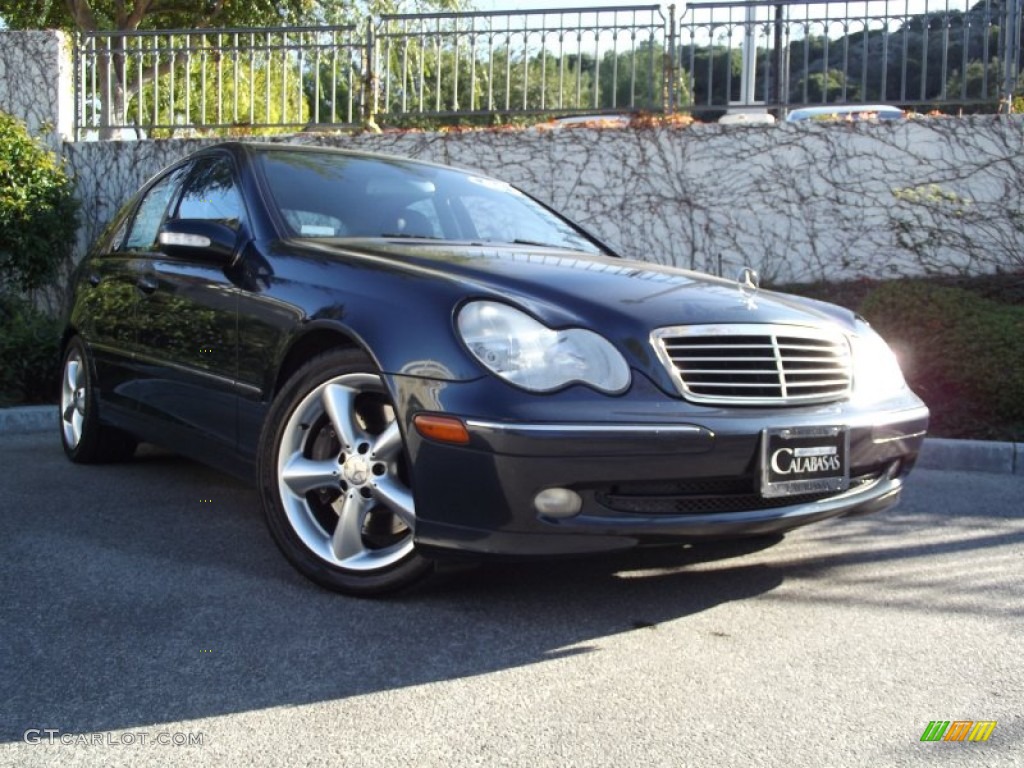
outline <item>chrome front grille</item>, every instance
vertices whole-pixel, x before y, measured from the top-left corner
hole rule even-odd
[[[812,327],[759,324],[683,326],[658,329],[652,335],[652,342],[659,357],[672,376],[682,395],[690,401],[709,404],[780,405],[830,402],[848,397],[851,386],[851,355],[848,342],[842,333]]]

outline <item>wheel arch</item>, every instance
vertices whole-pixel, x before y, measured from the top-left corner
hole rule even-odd
[[[334,349],[358,349],[370,356],[379,367],[379,363],[365,343],[349,330],[331,324],[329,325],[314,325],[291,341],[284,354],[275,376],[271,397],[275,396],[295,373],[310,360],[319,355]]]
[[[78,329],[69,323],[62,331],[59,342],[59,353],[62,359],[66,351],[69,343],[72,338],[79,335]]]
[[[73,340],[78,339],[87,353],[85,361],[88,369],[94,378],[97,376],[96,360],[91,346],[80,332],[78,328],[69,323],[62,331],[59,342],[59,360],[63,361],[68,352],[68,349]]]

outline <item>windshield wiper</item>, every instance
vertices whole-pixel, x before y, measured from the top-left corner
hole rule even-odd
[[[566,250],[565,246],[518,238],[509,241],[511,244],[533,246],[556,249]]]
[[[594,255],[600,253],[599,251],[594,251],[568,245],[569,244],[557,244],[547,243],[518,238],[507,242],[511,244],[539,247]],[[492,242],[502,242],[500,241],[489,241]]]
[[[446,238],[430,235],[417,235],[406,233],[384,233],[374,236],[384,239],[405,239],[428,240],[432,240],[436,241],[441,240],[445,240]]]

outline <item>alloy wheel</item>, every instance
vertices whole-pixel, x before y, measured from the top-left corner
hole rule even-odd
[[[381,377],[368,373],[352,373],[332,377],[309,392],[292,412],[282,432],[277,455],[277,478],[279,495],[289,525],[307,549],[329,565],[360,572],[385,569],[407,557],[414,549],[415,512],[402,436]]]
[[[84,362],[80,354],[75,352],[67,357],[62,378],[61,403],[62,428],[65,442],[69,448],[73,449],[77,447],[82,438],[85,415],[88,381],[88,377]]]

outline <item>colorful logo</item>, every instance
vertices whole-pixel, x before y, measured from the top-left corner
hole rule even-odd
[[[920,741],[934,742],[939,741],[988,741],[998,721],[930,721],[921,736]]]

